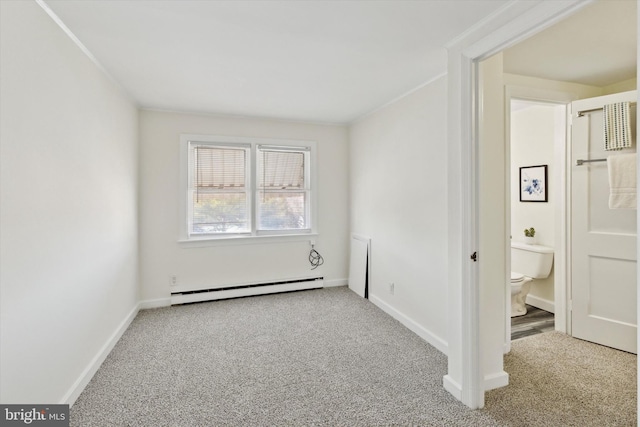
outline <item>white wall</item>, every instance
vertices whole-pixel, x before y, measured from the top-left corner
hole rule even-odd
[[[555,221],[559,195],[563,194],[557,186],[558,182],[553,179],[556,175],[555,154],[556,126],[564,123],[556,123],[557,109],[561,110],[560,114],[564,113],[564,107],[551,104],[536,104],[511,113],[511,234],[513,241],[523,241],[524,237],[523,229],[532,227],[536,229],[536,243],[554,248],[556,239]],[[521,202],[519,175],[521,166],[548,165],[547,172],[548,203]],[[554,300],[554,279],[552,273],[549,278],[536,280],[532,284],[530,295],[541,299],[552,304]],[[564,136],[564,125],[561,130]]]
[[[539,99],[544,99],[551,93],[553,100],[553,94],[558,93],[567,94],[571,100],[583,99],[603,95],[604,88],[575,83],[552,80],[526,76],[504,73],[503,78],[506,87],[527,88],[532,95]],[[620,83],[621,87],[627,87],[632,85],[633,80]],[[612,88],[619,85],[613,85]]]
[[[347,251],[348,245],[348,172],[347,130],[345,126],[312,124],[272,120],[152,111],[140,111],[141,170],[140,220],[141,270],[142,298],[148,304],[166,304],[170,294],[170,275],[177,275],[178,288],[213,288],[239,284],[324,275],[326,285],[344,285],[348,276]],[[231,244],[220,243],[206,247],[179,243],[179,201],[180,159],[179,142],[181,133],[194,134],[293,139],[317,141],[318,183],[317,187],[319,212],[316,248],[325,259],[324,265],[311,272],[308,258],[310,247],[308,240],[275,243]]]
[[[371,256],[370,299],[440,349],[446,352],[447,317],[447,170],[446,117],[447,77],[441,77],[405,97],[355,122],[350,129],[351,232],[371,237]],[[388,283],[395,283],[394,295],[389,294]]]
[[[137,110],[45,13],[35,2],[1,1],[0,6],[0,112],[0,287],[1,299],[0,367],[1,376],[0,399],[3,403],[68,403],[96,357],[135,310],[137,303]]]
[[[616,83],[602,88],[602,95],[613,94],[627,91],[636,90],[637,88],[637,78],[631,79]]]

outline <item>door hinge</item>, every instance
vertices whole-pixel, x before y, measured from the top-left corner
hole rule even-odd
[[[472,261],[477,262],[478,257],[477,252],[473,252],[475,253],[471,254],[470,258]]]

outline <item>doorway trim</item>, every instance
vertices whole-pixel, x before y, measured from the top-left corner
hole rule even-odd
[[[524,100],[543,105],[559,106],[563,107],[563,113],[562,124],[564,128],[562,137],[556,136],[554,143],[554,162],[555,174],[550,180],[558,195],[556,199],[555,227],[554,284],[554,316],[555,330],[564,333],[570,333],[570,327],[568,315],[568,304],[570,292],[569,283],[568,255],[570,248],[569,240],[570,220],[570,205],[569,192],[571,180],[570,156],[568,150],[571,132],[570,126],[571,114],[570,103],[578,97],[573,93],[522,86],[505,85],[505,143],[507,170],[509,172],[511,153],[511,116],[510,105],[513,100]],[[505,336],[505,354],[510,350],[510,318],[507,314],[507,332]],[[512,231],[508,213],[506,228],[507,235]],[[507,201],[511,200],[511,194],[507,185],[505,196]],[[504,178],[510,180],[510,174]],[[512,209],[509,203],[508,210]]]
[[[484,407],[485,374],[482,367],[488,357],[502,357],[502,349],[486,349],[481,340],[481,328],[502,327],[504,326],[487,324],[481,315],[479,294],[478,263],[468,259],[478,248],[478,231],[481,225],[478,220],[478,134],[477,130],[479,114],[477,103],[478,96],[477,69],[478,62],[550,26],[587,5],[591,1],[567,0],[548,2],[541,0],[536,3],[518,1],[510,3],[453,41],[448,46],[448,174],[449,245],[448,342],[448,372],[443,381],[445,389],[472,409]],[[478,254],[478,260],[482,261],[482,254]]]

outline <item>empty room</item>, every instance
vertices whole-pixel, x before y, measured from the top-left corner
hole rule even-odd
[[[434,426],[637,425],[636,113],[638,8],[636,0],[432,0],[416,1],[0,0],[0,417],[6,425],[59,423],[73,426],[406,425]]]

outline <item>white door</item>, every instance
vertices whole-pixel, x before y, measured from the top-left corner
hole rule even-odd
[[[571,243],[571,297],[572,301],[571,332],[574,337],[630,352],[637,353],[636,246],[636,209],[608,209],[609,187],[607,161],[599,161],[612,155],[635,152],[636,91],[617,94],[572,102],[572,112]],[[605,151],[603,144],[603,105],[623,101],[629,101],[634,103],[631,109],[632,130],[634,147],[619,151]],[[579,160],[593,160],[578,166]],[[580,117],[580,111],[586,112]]]

